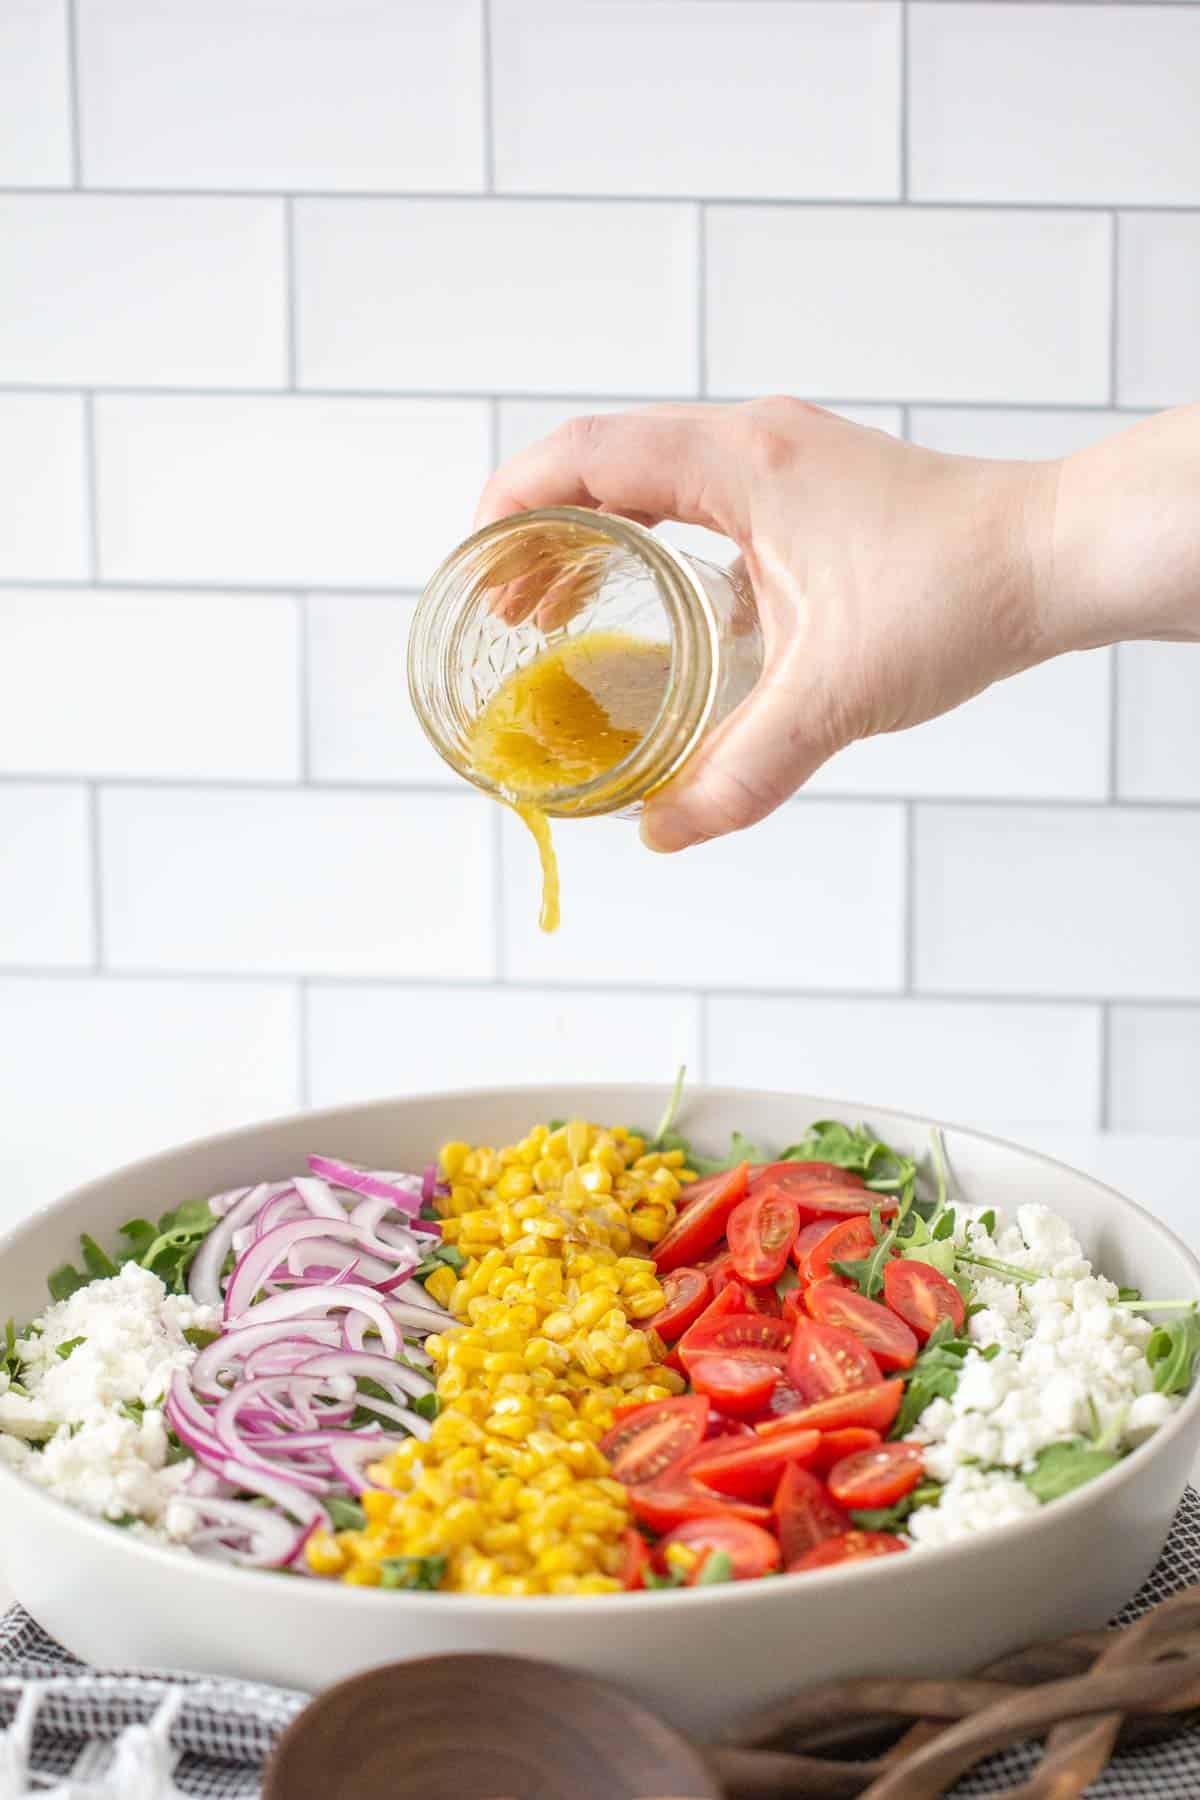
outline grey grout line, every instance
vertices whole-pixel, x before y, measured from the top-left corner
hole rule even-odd
[[[71,186],[79,190],[83,185],[81,128],[82,124],[78,40],[77,0],[67,0],[66,11],[68,92],[71,135]]]
[[[94,396],[90,391],[82,394],[83,412],[83,463],[85,542],[89,580],[87,585],[97,586],[100,579],[99,512],[98,493],[98,465],[96,451],[96,428]]]
[[[900,408],[900,435],[904,442],[912,443],[912,415],[913,407],[905,402]]]
[[[696,349],[697,353],[696,394],[703,398],[707,392],[707,325],[708,303],[707,264],[707,215],[704,203],[700,203],[697,208],[696,313]]]
[[[489,472],[494,474],[500,465],[500,401],[492,396],[488,401],[487,438],[487,451]]]
[[[92,782],[87,789],[90,897],[93,923],[93,953],[95,970],[103,970],[106,945],[103,894],[100,813],[100,789],[98,783]]]
[[[1109,667],[1108,718],[1109,741],[1108,746],[1107,796],[1109,803],[1120,803],[1120,781],[1119,770],[1120,746],[1120,646],[1114,646],[1111,651]]]
[[[905,803],[904,880],[902,925],[903,935],[903,965],[902,974],[904,993],[914,993],[916,962],[916,916],[915,905],[916,883],[916,804],[911,801]]]
[[[307,786],[312,778],[311,722],[312,684],[310,678],[310,617],[307,592],[299,592],[295,594],[297,642],[297,678],[299,781]]]
[[[298,293],[294,201],[291,196],[285,196],[283,221],[284,229],[284,285],[286,364],[286,383],[288,391],[297,391],[299,382]]]
[[[1109,299],[1109,401],[1111,407],[1116,408],[1119,392],[1119,316],[1120,264],[1120,212],[1114,209],[1111,219]]]
[[[1198,815],[1200,798],[1139,798],[1122,801],[1115,810],[1107,797],[953,795],[812,792],[805,791],[782,803],[794,815],[806,809],[848,808],[883,809],[898,812],[909,804],[930,810],[1018,811],[1024,813],[1059,813],[1067,811],[1104,814],[1118,811],[1124,815]],[[112,789],[193,792],[232,792],[268,795],[305,792],[295,780],[249,775],[244,778],[198,774],[189,776],[107,773],[94,770],[44,771],[10,769],[0,770],[0,789],[6,786],[62,786],[97,781]],[[324,795],[370,794],[389,799],[416,797],[450,799],[453,803],[493,804],[489,797],[464,782],[450,777],[445,781],[348,780],[343,778],[313,782],[307,791]]]
[[[899,25],[899,141],[898,145],[899,165],[899,197],[902,202],[909,201],[910,187],[910,23],[908,0],[901,0]]]
[[[309,1049],[311,1035],[309,1014],[310,986],[306,979],[301,979],[297,984],[297,1086],[299,1106],[307,1110],[311,1105]]]
[[[482,103],[483,163],[484,189],[490,196],[495,192],[494,68],[491,0],[480,0],[481,9]]]
[[[213,187],[138,187],[89,186],[79,191],[90,197],[120,199],[204,199],[257,200],[290,197],[299,200],[378,202],[391,205],[411,201],[437,201],[450,205],[472,203],[485,199],[496,206],[515,206],[567,201],[585,207],[594,205],[677,206],[701,201],[710,207],[785,210],[848,210],[991,211],[1014,213],[1108,214],[1113,203],[1060,200],[1013,200],[988,197],[965,199],[924,198],[912,204],[890,194],[832,198],[813,195],[767,196],[751,194],[713,195],[693,190],[651,194],[541,190],[525,192],[439,189],[401,190],[304,189]],[[1123,212],[1185,214],[1198,211],[1195,203],[1122,202]],[[62,186],[0,184],[0,195],[7,197],[63,197]],[[1179,4],[1195,4],[1195,0],[1179,0]]]
[[[1099,1007],[1099,1080],[1097,1114],[1097,1128],[1103,1132],[1111,1129],[1112,1035],[1112,1004],[1105,1000]]]
[[[574,391],[509,389],[499,393],[471,389],[329,388],[306,386],[292,391],[284,387],[255,387],[101,384],[88,387],[98,398],[181,399],[351,400],[442,402],[451,403],[505,401],[544,403],[591,401],[640,404],[655,400],[691,400],[695,394],[672,391],[598,394],[594,387]],[[1105,398],[1088,401],[1049,402],[1019,399],[1000,401],[967,398],[953,401],[942,398],[858,396],[809,393],[802,398],[828,408],[851,407],[890,411],[907,406],[938,412],[1032,413],[1037,414],[1118,414],[1139,418],[1168,408],[1131,405],[1110,406]],[[0,382],[0,394],[58,394],[81,391],[78,382],[46,383]],[[714,397],[729,404],[756,397],[750,394],[729,392]]]

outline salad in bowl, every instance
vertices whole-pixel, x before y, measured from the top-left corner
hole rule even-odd
[[[1007,1210],[953,1181],[938,1129],[919,1160],[862,1123],[798,1119],[791,1144],[757,1143],[737,1129],[726,1154],[711,1156],[676,1128],[680,1085],[656,1128],[582,1116],[533,1118],[503,1146],[477,1142],[469,1107],[426,1165],[409,1173],[311,1152],[295,1172],[124,1220],[107,1241],[83,1232],[78,1261],[48,1271],[49,1305],[7,1329],[0,1383],[0,1462],[50,1496],[151,1546],[318,1585],[510,1599],[694,1590],[930,1552],[1026,1521],[1117,1466],[1173,1420],[1192,1384],[1200,1336],[1195,1298],[1124,1287],[1085,1255],[1075,1229],[1032,1189]]]

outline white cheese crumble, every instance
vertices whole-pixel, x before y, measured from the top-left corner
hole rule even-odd
[[[172,1375],[191,1366],[197,1351],[183,1334],[190,1329],[218,1330],[218,1310],[169,1293],[157,1276],[130,1262],[112,1279],[95,1281],[46,1311],[17,1342],[23,1393],[13,1391],[7,1377],[0,1377],[0,1458],[58,1498],[99,1518],[140,1521],[181,1538],[194,1523],[188,1508],[172,1508],[170,1502],[191,1472],[191,1462],[168,1463],[168,1434],[161,1407]],[[58,1352],[79,1339],[64,1357]]]
[[[1020,1206],[1016,1223],[992,1236],[980,1225],[983,1208],[956,1208],[956,1247],[1021,1268],[1035,1278],[1025,1283],[972,1269],[978,1311],[968,1321],[965,1334],[976,1349],[967,1353],[955,1393],[929,1403],[908,1438],[925,1446],[925,1474],[944,1487],[937,1505],[917,1508],[904,1527],[916,1545],[938,1545],[1037,1511],[1041,1503],[1017,1477],[1033,1468],[1039,1452],[1051,1444],[1081,1437],[1100,1437],[1118,1447],[1138,1446],[1173,1415],[1182,1398],[1158,1395],[1145,1352],[1153,1328],[1148,1321],[1117,1303],[1118,1286],[1094,1272],[1066,1221],[1039,1204]],[[987,1360],[980,1352],[994,1347],[998,1352]]]

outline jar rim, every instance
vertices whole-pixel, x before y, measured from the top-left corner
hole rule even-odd
[[[488,795],[516,804],[534,804],[551,816],[581,817],[618,810],[666,783],[681,767],[704,734],[716,702],[719,678],[720,626],[711,597],[695,570],[697,560],[667,543],[637,521],[577,506],[560,506],[510,514],[474,532],[447,557],[432,576],[419,601],[410,638],[408,673],[410,697],[424,730],[443,760]],[[555,521],[582,527],[630,552],[650,571],[665,613],[670,635],[671,671],[653,720],[636,744],[616,763],[587,781],[531,795],[510,790],[472,768],[444,720],[455,711],[445,668],[431,675],[420,667],[421,626],[464,597],[455,581],[478,548],[524,527]],[[678,704],[677,682],[681,674],[686,684],[682,713]]]

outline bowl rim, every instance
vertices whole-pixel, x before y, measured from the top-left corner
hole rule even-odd
[[[340,1117],[456,1100],[467,1107],[476,1102],[554,1095],[644,1092],[648,1103],[671,1092],[669,1085],[631,1081],[504,1084],[388,1096],[319,1109],[303,1109],[194,1139],[134,1160],[86,1182],[25,1215],[0,1235],[0,1258],[36,1225],[99,1187],[168,1159],[252,1138],[265,1131],[311,1121],[315,1128]],[[672,1590],[621,1591],[600,1596],[556,1595],[511,1596],[389,1590],[314,1578],[302,1587],[318,1607],[398,1606],[471,1613],[486,1607],[486,1616],[528,1620],[575,1616],[583,1599],[602,1599],[606,1610],[641,1616],[647,1607],[752,1605],[765,1590],[760,1580]],[[853,1115],[860,1120],[882,1118],[967,1137],[1074,1176],[1108,1195],[1190,1264],[1200,1305],[1200,1258],[1168,1225],[1114,1187],[1058,1158],[980,1129],[893,1107],[777,1089],[719,1086],[699,1082],[687,1090],[685,1101],[803,1101],[821,1107],[823,1116]],[[1157,1451],[1182,1433],[1200,1410],[1200,1376],[1172,1418],[1107,1471],[1029,1515],[919,1552],[922,1566],[929,1557],[947,1571],[987,1546],[1003,1549],[1030,1534],[1055,1529],[1138,1477]],[[170,1545],[121,1531],[115,1537],[120,1548],[151,1559],[149,1565],[226,1586],[231,1600],[263,1592],[263,1577],[288,1572],[211,1561],[188,1555],[186,1544]],[[895,1579],[909,1566],[907,1556],[898,1568],[888,1556],[771,1577],[767,1593],[831,1591],[847,1581],[889,1571]],[[71,1506],[0,1461],[0,1493],[22,1491],[51,1510],[52,1517],[69,1519],[100,1547],[114,1548],[114,1525]]]

